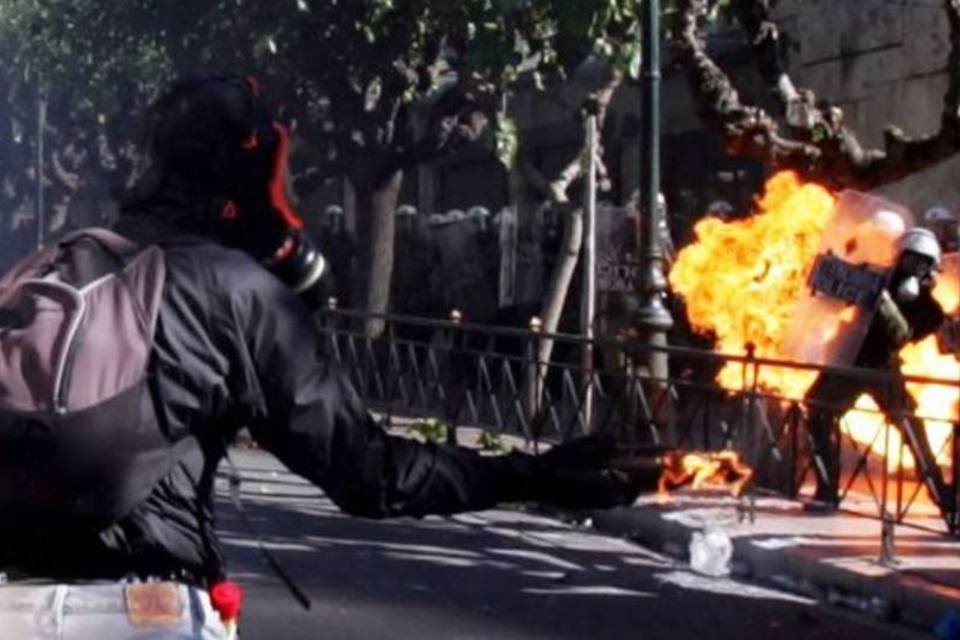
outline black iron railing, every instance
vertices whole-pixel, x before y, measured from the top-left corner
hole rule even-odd
[[[893,522],[956,527],[958,458],[957,422],[937,425],[950,436],[936,443],[937,471],[904,463],[909,437],[892,447],[897,435],[935,417],[918,415],[907,395],[906,384],[937,385],[949,390],[955,404],[960,398],[960,381],[900,375],[890,371],[825,366],[755,357],[750,349],[743,355],[726,355],[683,347],[657,348],[670,358],[670,376],[653,379],[643,367],[652,347],[640,341],[605,339],[588,340],[569,334],[548,335],[532,329],[496,328],[444,320],[382,315],[386,330],[378,339],[367,338],[361,329],[369,315],[330,308],[318,316],[330,357],[346,370],[370,407],[390,417],[429,418],[446,423],[451,440],[455,440],[458,427],[477,427],[491,434],[511,434],[533,442],[554,442],[596,431],[613,431],[626,446],[659,443],[690,450],[736,449],[755,470],[758,489],[795,497],[808,490],[817,474],[828,476],[821,443],[815,447],[813,420],[826,420],[841,462],[840,493],[842,504],[867,504],[871,515]],[[757,381],[771,368],[828,378],[836,388],[871,388],[882,400],[884,412],[866,410],[877,418],[875,428],[854,438],[852,423],[839,419],[849,406],[832,404],[829,393],[795,398],[765,391]],[[714,382],[718,369],[732,363],[740,369],[742,381],[738,389],[723,389]],[[555,341],[554,356],[549,363],[537,362],[538,342],[546,337]],[[590,345],[597,364],[585,368],[581,353]],[[947,478],[948,495],[938,485],[937,475]]]

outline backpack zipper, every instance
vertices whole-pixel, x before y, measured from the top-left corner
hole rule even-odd
[[[62,287],[69,291],[78,303],[78,308],[76,316],[68,331],[66,342],[55,380],[54,397],[54,407],[57,414],[65,414],[68,410],[67,394],[69,390],[69,383],[72,378],[72,365],[79,340],[78,331],[84,317],[87,308],[85,294],[88,291],[115,277],[114,273],[109,273],[77,289],[65,284],[57,282]]]
[[[79,329],[86,312],[86,302],[85,293],[90,290],[99,286],[104,282],[116,276],[116,273],[108,273],[79,288],[70,285],[59,280],[56,270],[46,277],[24,279],[23,284],[31,283],[42,286],[49,286],[64,292],[76,302],[76,312],[68,329],[65,341],[55,373],[52,395],[52,405],[55,413],[62,415],[68,411],[67,394],[69,390],[70,377],[68,372],[72,372],[72,366],[77,346]]]
[[[24,281],[24,285],[28,283],[51,287],[67,293],[76,302],[77,308],[76,313],[70,325],[55,373],[52,400],[54,411],[59,414],[66,413],[67,409],[66,395],[67,391],[66,371],[72,362],[79,328],[85,314],[86,308],[85,300],[82,294],[72,287],[58,281],[45,279],[29,279]]]
[[[69,388],[68,370],[72,372],[72,364],[76,350],[78,331],[86,309],[85,301],[82,296],[78,296],[80,304],[77,314],[69,329],[63,353],[56,373],[54,392],[54,404],[55,412],[61,415],[66,413],[68,409],[67,402],[67,392]]]

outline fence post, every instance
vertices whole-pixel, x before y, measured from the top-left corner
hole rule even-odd
[[[542,331],[542,320],[536,316],[532,316],[529,323],[530,335],[527,347],[527,372],[524,387],[527,391],[524,401],[527,425],[529,431],[528,435],[532,437],[535,450],[538,448],[539,434],[538,422],[540,418],[542,394],[541,395],[542,375],[538,352],[539,348],[540,335]]]
[[[447,444],[454,446],[458,445],[457,425],[465,391],[459,368],[460,361],[457,353],[462,351],[462,330],[460,326],[462,319],[462,314],[457,308],[450,311],[449,319],[454,326],[450,329],[448,345],[447,368],[447,389],[445,407],[445,421],[447,426],[446,435]]]
[[[948,530],[953,535],[960,535],[960,421],[955,421],[953,425],[952,444],[951,456],[952,494],[953,505],[949,515]],[[958,386],[957,391],[960,395],[960,386]]]
[[[949,525],[950,532],[955,535],[960,534],[960,422],[955,422],[953,426],[952,449],[952,467],[953,511]]]
[[[899,429],[903,434],[903,413],[899,408],[904,406],[902,397],[903,389],[895,389],[892,380],[887,379],[888,388],[892,393],[888,392],[887,397],[894,398],[895,405],[898,409],[892,418],[884,413],[884,452],[882,464],[881,513],[885,526],[889,515],[888,505],[889,497],[889,487],[890,475],[889,471],[890,453],[890,435],[891,423],[893,419],[897,420]],[[881,540],[886,541],[887,532],[884,528]],[[898,474],[896,482],[901,483],[904,479]],[[842,448],[837,454],[842,455]],[[887,553],[884,549],[884,558]],[[842,436],[840,444],[842,445]]]
[[[748,459],[753,459],[753,448],[756,436],[755,432],[754,405],[756,400],[757,370],[757,365],[755,361],[755,345],[751,341],[745,344],[746,360],[743,364],[742,383],[742,388],[745,397],[741,403],[741,412],[739,441],[744,444],[749,444],[750,449],[749,454],[743,456]],[[731,449],[736,448],[736,444],[729,439],[724,448]]]
[[[879,560],[880,564],[887,566],[894,566],[898,564],[895,551],[895,521],[891,514],[886,510],[884,505],[884,512],[882,521],[881,538],[881,554]]]
[[[342,364],[339,347],[336,320],[338,300],[334,297],[329,297],[325,306],[320,306],[314,316],[318,330],[322,332],[325,340],[324,349],[334,360],[338,365]]]
[[[327,304],[324,310],[324,326],[329,329],[335,329],[336,317],[336,313],[338,309],[338,299],[335,297],[328,297]]]
[[[790,476],[789,497],[794,500],[799,494],[805,474],[799,475],[802,464],[800,460],[800,430],[802,427],[802,412],[798,402],[795,400],[791,407],[790,428],[791,464],[789,470]]]

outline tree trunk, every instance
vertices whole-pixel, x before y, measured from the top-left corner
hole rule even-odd
[[[541,319],[544,333],[556,333],[583,244],[583,225],[584,220],[583,209],[579,207],[569,207],[565,214],[564,234],[557,260],[545,299]],[[545,364],[550,361],[552,355],[553,339],[541,339],[538,349],[538,361]]]
[[[350,178],[356,194],[356,210],[359,259],[355,276],[355,294],[352,298],[353,306],[369,314],[386,314],[389,308],[391,279],[393,271],[396,211],[403,175],[402,170],[397,170],[385,179],[371,185],[362,180]],[[381,318],[369,318],[363,323],[366,337],[377,337],[384,331],[385,323]]]
[[[568,207],[565,213],[564,234],[557,260],[552,273],[541,316],[541,321],[536,330],[548,334],[556,333],[576,267],[583,241],[583,209],[576,207]],[[535,352],[535,359],[528,368],[523,387],[523,399],[525,414],[534,427],[535,437],[539,429],[538,421],[545,379],[548,373],[555,340],[549,337],[543,337],[536,341]]]
[[[524,176],[529,183],[547,196],[554,205],[563,207],[565,211],[564,236],[544,302],[541,317],[541,331],[546,334],[556,333],[576,267],[583,242],[584,209],[569,204],[567,191],[573,182],[584,175],[587,166],[591,167],[606,181],[606,172],[602,160],[603,150],[598,139],[585,134],[583,146],[575,159],[570,162],[557,179],[548,183],[535,167],[521,153],[519,161],[524,171]],[[531,417],[538,413],[544,380],[555,344],[552,338],[547,337],[539,339],[536,350],[536,366],[531,368],[526,380],[524,393],[527,415]],[[584,103],[586,119],[595,118],[595,131],[599,137],[610,102],[623,79],[622,73],[614,70],[605,86]],[[593,162],[587,162],[589,154],[593,154]]]

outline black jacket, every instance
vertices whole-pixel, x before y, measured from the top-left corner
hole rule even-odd
[[[529,458],[518,455],[488,458],[463,449],[424,444],[388,435],[370,418],[348,380],[322,354],[321,338],[309,312],[293,292],[244,253],[198,236],[186,237],[159,216],[124,216],[116,230],[141,244],[158,243],[165,247],[167,277],[154,344],[151,389],[161,425],[172,439],[191,439],[193,445],[146,501],[124,520],[97,534],[61,530],[36,532],[0,523],[0,566],[13,573],[54,578],[110,578],[133,574],[169,575],[173,572],[208,580],[218,578],[222,558],[213,531],[212,482],[226,445],[241,427],[248,426],[257,441],[292,470],[318,485],[346,513],[374,518],[483,509],[505,499],[522,498],[524,471]]]

